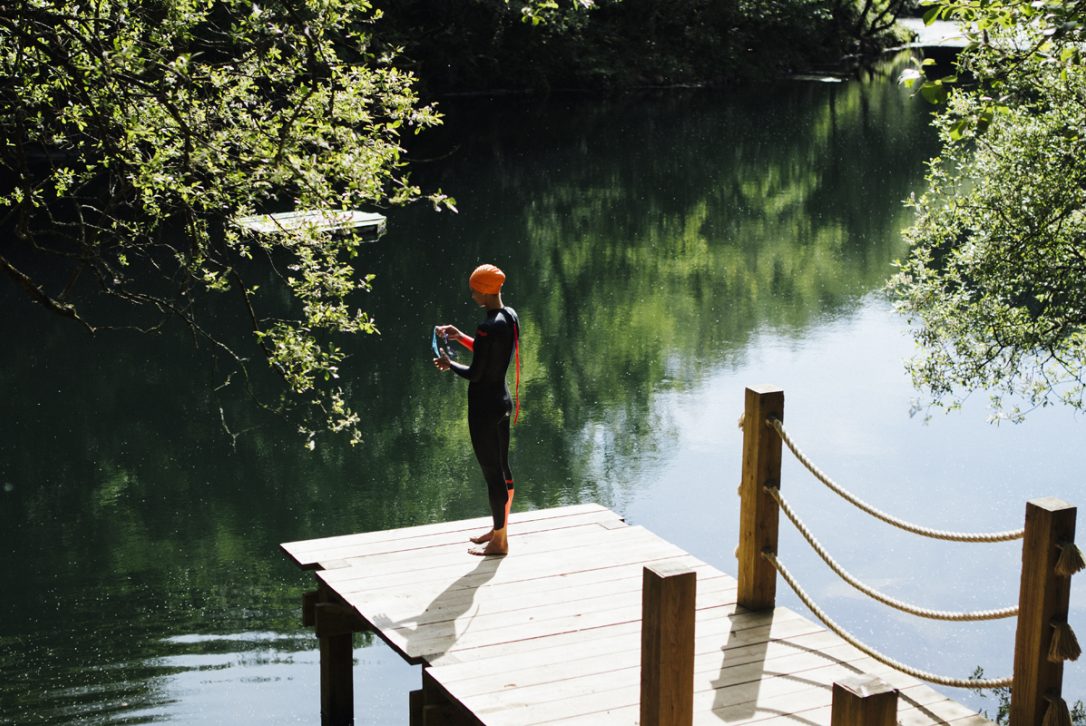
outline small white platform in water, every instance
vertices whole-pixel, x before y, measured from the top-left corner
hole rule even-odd
[[[235,223],[244,228],[260,233],[272,234],[306,228],[312,228],[319,231],[336,232],[358,229],[366,235],[379,236],[386,232],[386,219],[384,215],[356,210],[299,210],[297,211],[255,215],[237,218]]]
[[[965,48],[969,43],[968,37],[960,24],[952,21],[935,21],[930,24],[925,24],[923,20],[918,18],[905,18],[897,20],[899,25],[916,34],[916,40],[901,47],[902,48],[919,48],[932,47],[955,48]]]

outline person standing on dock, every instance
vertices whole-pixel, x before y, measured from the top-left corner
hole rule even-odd
[[[519,415],[519,319],[514,309],[504,306],[500,290],[507,276],[493,264],[483,264],[475,269],[469,279],[472,300],[486,310],[486,319],[478,326],[474,339],[451,325],[436,326],[438,335],[457,342],[474,353],[470,366],[451,361],[443,351],[433,364],[441,371],[451,370],[468,381],[468,424],[472,445],[487,485],[493,524],[491,531],[471,539],[472,543],[483,546],[468,550],[471,554],[482,556],[507,554],[509,549],[507,527],[514,491],[514,482],[509,463],[510,417],[514,423]],[[515,356],[517,365],[516,378],[517,399],[515,408],[506,383],[506,372]]]

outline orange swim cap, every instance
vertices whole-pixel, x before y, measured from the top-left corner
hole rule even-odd
[[[506,278],[505,274],[497,267],[491,264],[483,264],[476,268],[471,275],[469,281],[470,287],[477,292],[484,294],[498,294]]]

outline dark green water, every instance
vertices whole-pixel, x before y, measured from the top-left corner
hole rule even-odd
[[[416,208],[390,212],[388,234],[364,253],[359,270],[378,274],[367,302],[383,334],[352,342],[344,374],[367,437],[358,449],[325,439],[310,453],[290,426],[254,413],[232,387],[210,393],[224,378],[179,330],[149,340],[114,334],[92,338],[23,300],[10,286],[0,288],[0,588],[0,723],[314,723],[318,715],[316,641],[299,625],[299,595],[311,582],[278,554],[278,542],[485,514],[485,493],[467,442],[462,382],[434,372],[429,360],[429,327],[445,321],[469,328],[480,316],[467,297],[466,274],[480,261],[494,261],[510,273],[505,295],[523,319],[522,420],[514,431],[515,510],[589,501],[606,504],[727,571],[734,572],[740,437],[735,425],[745,385],[770,382],[786,388],[789,427],[825,470],[882,508],[932,526],[981,531],[1020,527],[1024,499],[1047,494],[1076,501],[1083,468],[1083,421],[1064,412],[1044,411],[1021,428],[985,425],[982,402],[926,425],[908,414],[912,393],[900,362],[911,351],[901,323],[877,293],[903,249],[898,231],[909,220],[900,200],[921,186],[924,160],[935,150],[926,107],[885,76],[844,84],[793,83],[747,91],[536,100],[462,100],[443,105],[450,120],[418,167],[418,181],[457,197],[459,216]],[[1017,599],[1017,551],[1011,546],[968,547],[913,541],[844,508],[788,462],[784,487],[829,549],[856,574],[899,597],[950,609],[1001,607]],[[1009,672],[1012,625],[947,626],[903,618],[851,595],[786,527],[781,554],[838,620],[903,661],[960,677],[981,663],[992,677]],[[357,650],[358,711],[362,723],[401,724],[419,675],[377,643]],[[1074,698],[1086,695],[1081,673],[1070,667],[1067,689]],[[223,431],[220,406],[232,431],[250,429],[233,444]],[[799,607],[782,583],[780,601]],[[1072,625],[1083,615],[1076,596]]]

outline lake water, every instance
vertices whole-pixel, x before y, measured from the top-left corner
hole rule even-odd
[[[383,334],[351,342],[344,376],[366,433],[361,447],[322,438],[311,453],[290,425],[258,415],[233,385],[212,393],[226,378],[179,329],[150,339],[110,333],[93,338],[3,287],[0,359],[0,723],[315,723],[319,712],[316,642],[299,621],[300,593],[312,583],[276,550],[279,542],[483,515],[486,495],[467,439],[464,382],[433,370],[429,358],[430,327],[448,321],[469,329],[481,317],[467,296],[466,275],[480,261],[494,261],[509,273],[505,298],[523,318],[522,419],[514,431],[515,510],[598,501],[734,575],[741,437],[736,425],[746,385],[772,383],[785,389],[787,428],[823,470],[882,509],[932,527],[986,531],[1020,527],[1026,499],[1044,495],[1081,500],[1086,422],[1065,410],[1041,410],[1022,425],[990,426],[983,394],[952,415],[909,416],[913,391],[903,367],[911,339],[880,291],[902,249],[903,198],[922,187],[924,162],[936,149],[927,106],[899,88],[891,66],[867,79],[839,84],[794,82],[743,90],[524,99],[463,99],[444,103],[449,124],[416,153],[418,181],[457,197],[459,216],[419,207],[389,212],[389,234],[364,250],[359,269],[378,276],[366,302]],[[873,521],[837,500],[786,455],[782,490],[832,554],[858,577],[894,596],[932,608],[981,610],[1017,602],[1018,546],[962,545],[920,540]],[[1010,674],[1014,620],[976,625],[946,624],[906,617],[855,594],[825,568],[788,524],[782,524],[781,558],[836,620],[873,645],[912,665],[961,678],[981,664],[990,678]],[[420,675],[379,643],[361,642],[356,652],[357,713],[362,724],[402,724]],[[1073,587],[1071,625],[1086,635],[1083,584]],[[1070,663],[1064,693],[1086,698],[1083,668]],[[994,709],[994,700],[947,691],[972,705]],[[782,582],[778,601],[804,611]],[[240,436],[233,446],[222,421]]]

